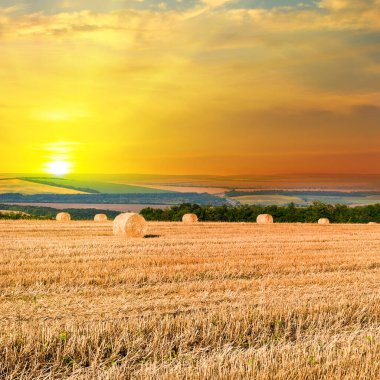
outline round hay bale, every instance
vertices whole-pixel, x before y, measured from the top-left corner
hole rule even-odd
[[[272,215],[268,214],[261,214],[259,215],[258,215],[256,220],[257,224],[270,224],[274,223],[274,221]]]
[[[103,214],[96,214],[94,218],[94,221],[97,222],[104,222],[108,221],[108,219],[107,215]]]
[[[322,225],[326,225],[330,224],[330,220],[327,218],[321,218],[318,220],[318,224]]]
[[[375,222],[369,222],[368,225],[377,225],[377,223]]]
[[[198,221],[198,216],[195,214],[185,214],[184,216],[183,214],[182,221],[183,223],[188,224],[197,223]]]
[[[71,215],[69,213],[63,212],[62,213],[58,213],[56,217],[56,220],[62,222],[69,222],[71,219]]]
[[[147,226],[144,217],[136,213],[125,213],[118,215],[115,219],[113,223],[113,231],[114,235],[118,236],[127,237],[145,237],[146,233]]]

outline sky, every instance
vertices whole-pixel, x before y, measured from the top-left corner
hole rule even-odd
[[[0,172],[25,173],[49,172],[54,174],[79,173],[222,174],[358,173],[363,174],[380,173],[380,0],[29,0],[0,0]]]

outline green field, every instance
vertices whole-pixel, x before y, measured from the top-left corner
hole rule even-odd
[[[34,183],[52,186],[60,188],[71,189],[88,193],[118,194],[143,194],[164,193],[168,193],[171,191],[149,188],[141,186],[134,186],[130,185],[96,181],[86,180],[82,180],[58,178],[49,178],[29,177],[23,179],[23,180]]]
[[[85,191],[81,191],[77,189],[71,188],[59,187],[51,185],[46,183],[42,183],[32,182],[27,180],[15,178],[7,178],[3,177],[5,178],[0,178],[0,194],[9,193],[20,193],[29,195],[36,194],[75,194],[86,193]]]

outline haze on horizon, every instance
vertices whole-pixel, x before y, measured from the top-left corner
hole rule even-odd
[[[340,173],[379,174],[380,147],[380,0],[162,0],[32,0],[26,1],[2,0],[0,4],[0,172],[29,173],[45,171],[53,174],[80,173],[245,174]]]

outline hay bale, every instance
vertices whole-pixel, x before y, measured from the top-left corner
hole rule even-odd
[[[58,214],[57,213],[56,219],[57,221],[64,222],[69,222],[71,219],[71,215],[68,213],[63,212]]]
[[[373,222],[369,222],[368,225],[376,225],[379,223]]]
[[[108,221],[108,218],[106,214],[96,214],[94,218],[94,221],[97,222],[104,222]]]
[[[182,221],[183,223],[188,224],[197,223],[198,221],[198,216],[195,214],[185,214],[184,216],[183,214]]]
[[[322,225],[326,225],[330,224],[330,222],[328,218],[321,218],[318,220],[318,224]]]
[[[268,214],[261,214],[259,215],[258,215],[256,220],[257,224],[270,224],[274,223],[274,221],[272,215]]]
[[[114,235],[118,236],[127,237],[144,237],[146,234],[147,226],[144,217],[138,214],[134,213],[125,213],[118,215],[115,219],[113,223],[113,231]]]

